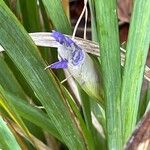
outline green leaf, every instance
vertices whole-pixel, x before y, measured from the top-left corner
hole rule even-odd
[[[106,145],[105,141],[106,142],[102,136],[98,132],[93,125],[92,121],[91,110],[93,110],[93,108],[94,107],[93,104],[98,105],[96,102],[97,101],[93,99],[89,99],[91,98],[81,89],[80,88],[81,104],[83,111],[84,118],[87,126],[87,128],[89,132],[91,137],[90,141],[93,142],[94,146],[94,149],[98,149],[100,147],[104,149],[106,149]],[[93,106],[92,108],[91,105]]]
[[[137,121],[141,119],[141,117],[145,114],[148,104],[150,100],[150,84],[149,82],[146,90],[143,96],[140,100],[139,104],[138,117]]]
[[[1,108],[2,106],[9,115],[18,125],[27,136],[31,141],[31,137],[30,133],[24,123],[20,116],[18,114],[15,108],[11,102],[9,100],[2,87],[0,85],[0,102]]]
[[[13,74],[10,69],[9,69],[2,56],[0,56],[0,77],[1,75],[0,81],[0,85],[2,88],[0,87],[1,99],[0,104],[5,110],[9,115],[23,130],[26,134],[28,137],[30,141],[31,139],[31,137],[29,132],[27,128],[22,120],[18,114],[18,112],[16,110],[14,105],[7,96],[5,91],[9,91],[10,93],[14,94],[18,97],[20,97],[24,99],[26,99],[26,96],[24,92],[15,78]]]
[[[52,22],[54,27],[59,31],[64,33],[69,34],[71,33],[71,26],[69,21],[66,15],[65,14],[64,9],[63,9],[61,0],[40,0],[43,2],[43,6],[44,5],[48,15]]]
[[[134,7],[130,26],[128,39],[127,46],[127,50],[125,66],[123,74],[122,95],[121,102],[122,100],[122,111],[123,129],[124,141],[125,143],[133,130],[136,124],[140,95],[141,87],[143,79],[144,71],[145,64],[149,46],[150,38],[149,26],[150,24],[150,10],[150,1],[144,0],[135,0],[134,3]]]
[[[150,100],[149,102],[146,109],[145,113],[148,113],[146,112],[150,111]]]
[[[17,81],[13,74],[5,62],[2,56],[0,56],[0,69],[1,67],[0,72],[0,84],[6,92],[7,91],[8,91],[14,94],[19,97],[25,98],[25,94],[21,87]]]
[[[121,87],[121,73],[120,60],[119,39],[118,28],[117,11],[116,0],[107,1],[105,0],[97,0],[98,1],[95,1],[96,19],[97,25],[98,41],[99,40],[101,61],[102,75],[104,87],[105,99],[106,121],[107,141],[108,149],[122,150],[122,132],[121,111],[120,105]]]
[[[105,111],[104,110],[98,103],[91,101],[91,109],[96,118],[102,127],[105,134],[106,134],[106,122]]]
[[[67,90],[67,89],[64,88],[63,91],[64,92],[70,106],[75,114],[79,120],[80,125],[81,129],[82,133],[83,131],[83,136],[85,137],[86,143],[89,150],[93,150],[94,148],[94,144],[91,133],[90,132],[86,126],[84,121],[83,120],[83,119],[80,113],[78,108],[75,104],[74,100],[73,99]]]
[[[58,132],[56,128],[51,122],[52,122],[50,118],[49,118],[47,114],[44,113],[44,112],[37,108],[32,106],[29,104],[23,99],[19,98],[14,95],[7,92],[5,92],[5,93],[9,99],[9,100],[14,106],[18,114],[23,118],[31,122],[45,130],[61,141],[63,142],[63,140]]]
[[[50,20],[48,19],[48,15],[47,14],[44,6],[42,2],[42,0],[39,0],[39,5],[41,13],[43,20],[43,25],[44,23],[43,27],[44,25],[44,31],[48,31],[52,28],[52,24]]]
[[[96,23],[95,9],[94,2],[94,0],[88,0],[89,2],[90,11],[91,15],[91,22],[92,36],[92,41],[93,41],[97,42],[98,40],[97,34]]]
[[[7,126],[6,124],[7,124],[2,118],[0,115],[0,136],[1,134],[0,139],[0,149],[10,150],[14,149],[17,150],[21,150],[21,149],[16,140],[14,136],[10,130]]]
[[[41,24],[40,20],[39,11],[37,3],[37,0],[29,0],[31,1],[23,0],[19,0],[20,4],[21,11],[22,15],[23,24],[25,28],[28,32],[36,32],[41,30]]]
[[[37,49],[33,42],[27,33],[20,24],[15,17],[6,6],[2,0],[0,0],[0,22],[1,26],[0,35],[1,36],[0,41],[1,45],[5,48],[6,52],[10,57],[28,82],[38,98],[44,107],[48,115],[51,119],[52,123],[56,128],[68,147],[73,150],[80,149],[85,149],[85,145],[84,140],[77,126],[76,122],[73,117],[59,87],[62,85],[57,84],[52,75],[49,71],[44,71],[45,65],[40,55],[39,54]]]

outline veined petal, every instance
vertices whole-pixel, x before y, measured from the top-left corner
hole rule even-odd
[[[70,63],[71,61],[72,65],[76,66],[83,62],[85,54],[84,53],[84,52],[73,40],[59,32],[55,31],[53,31],[52,36],[53,37],[54,37],[56,41],[60,43],[62,46],[58,51],[60,56],[64,59],[67,59],[69,62]]]
[[[70,37],[64,36],[62,33],[55,31],[52,32],[52,37],[56,39],[55,40],[61,44],[62,45],[69,47],[71,47],[72,44],[74,44],[74,41],[69,38]]]
[[[64,69],[68,67],[68,61],[65,59],[63,59],[50,65],[45,68],[45,69],[52,68],[56,69],[63,68]]]
[[[74,65],[78,65],[84,58],[84,56],[83,51],[79,49],[80,50],[75,50],[72,54],[72,62]]]

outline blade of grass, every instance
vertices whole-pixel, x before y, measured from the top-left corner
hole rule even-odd
[[[9,99],[11,103],[13,103],[14,106],[19,115],[23,118],[31,122],[45,130],[52,135],[58,139],[63,142],[63,140],[55,127],[51,122],[51,120],[46,113],[45,113],[39,109],[35,107],[34,107],[27,103],[24,99],[16,97],[15,95],[9,93],[4,91],[7,96]]]
[[[3,88],[5,91],[9,91],[19,97],[26,98],[25,94],[21,87],[17,81],[13,74],[5,62],[2,56],[0,56],[0,69],[1,67],[0,72],[0,84]]]
[[[48,30],[52,29],[51,19],[50,21],[49,19],[44,6],[42,2],[42,0],[39,0],[39,4],[40,10],[42,17],[43,21],[43,25],[44,31],[50,31]]]
[[[87,145],[88,149],[93,150],[94,150],[94,144],[91,134],[87,128],[84,121],[83,120],[83,119],[80,113],[78,108],[75,104],[73,99],[67,90],[67,89],[64,88],[63,90],[68,101],[68,102],[72,109],[75,114],[79,120],[80,126],[86,140]]]
[[[122,112],[123,128],[124,142],[128,141],[127,140],[134,128],[137,120],[137,115],[139,103],[141,87],[143,79],[144,69],[149,46],[150,38],[149,26],[150,24],[150,10],[150,1],[144,0],[135,0],[134,2],[134,6],[129,33],[127,45],[127,50],[125,66],[123,74],[122,96],[121,100],[122,104]]]
[[[4,88],[2,89],[5,89],[0,91],[5,98],[4,97],[2,102],[1,100],[1,107],[2,107],[7,111],[10,116],[8,116],[8,117],[12,116],[13,120],[15,120],[22,128],[26,132],[27,132],[27,136],[28,135],[28,131],[27,131],[26,131],[28,127],[25,124],[20,118],[20,115],[18,115],[18,112],[16,108],[13,103],[9,100],[11,99],[5,95],[5,91],[8,91],[15,95],[17,96],[15,97],[20,97],[24,99],[25,101],[27,97],[17,81],[14,76],[10,69],[9,69],[2,56],[0,56],[0,69],[1,67],[0,72],[0,85]],[[1,111],[2,115],[4,112],[5,111]],[[4,99],[8,101],[5,102]],[[30,140],[30,136],[28,139]],[[15,111],[12,110],[14,109]],[[29,130],[32,131],[34,130]],[[13,108],[15,107],[15,109]]]
[[[23,25],[28,32],[33,32],[42,31],[42,23],[45,25],[46,24],[47,26],[48,19],[48,18],[47,17],[44,21],[46,22],[43,22],[42,21],[43,17],[42,15],[41,17],[40,15],[40,6],[38,6],[38,4],[37,0],[32,0],[28,1],[24,0],[20,0],[19,2],[21,10],[22,19]],[[48,49],[44,48],[40,48],[40,52],[44,59],[45,58],[46,58],[50,56],[49,53]],[[43,12],[42,9],[41,12]],[[46,17],[48,16],[44,16],[45,17]],[[44,29],[44,26],[43,27]]]
[[[29,131],[21,118],[18,114],[14,106],[13,105],[8,99],[4,92],[4,90],[0,85],[0,103],[1,107],[3,107],[9,115],[17,124],[27,136],[32,143],[32,141],[31,136]]]
[[[10,69],[14,76],[14,78],[15,78],[20,85],[26,95],[31,98],[34,102],[37,102],[37,98],[36,98],[34,93],[32,89],[23,76],[20,71],[15,65],[11,59],[7,54],[8,53],[5,53],[3,54],[5,63],[7,64],[9,68],[6,68],[7,72],[9,69]],[[2,81],[4,86],[5,82],[6,82],[8,85],[11,80],[9,82],[9,79],[7,81],[6,77],[7,78],[7,73],[5,77],[5,75],[3,75],[6,81]],[[15,80],[13,79],[12,79],[13,77],[11,79],[11,76],[10,76],[8,72],[9,77],[10,77],[10,79]],[[10,92],[13,92],[14,93],[15,88],[13,91]],[[15,84],[15,82],[13,81],[12,82]],[[1,73],[3,74],[3,70]],[[13,85],[9,85],[7,86],[11,86]],[[7,90],[6,87],[5,90]],[[14,86],[15,87],[18,85]],[[6,67],[6,65],[4,66]]]
[[[149,111],[150,111],[150,100],[149,102],[146,109],[145,114]]]
[[[95,102],[91,102],[91,109],[96,118],[102,127],[105,135],[106,135],[106,121],[105,112],[103,108],[98,104]]]
[[[98,149],[100,146],[102,149],[106,149],[105,141],[103,137],[100,135],[99,135],[97,131],[94,127],[92,123],[91,108],[91,103],[96,103],[95,101],[97,100],[90,99],[90,97],[81,89],[80,88],[81,101],[83,112],[84,117],[86,125],[91,137],[91,141],[93,141],[94,145],[94,149]]]
[[[108,1],[104,0],[98,0],[100,1],[95,1],[96,19],[98,36],[100,48],[101,63],[102,69],[102,75],[104,86],[105,97],[106,121],[107,141],[108,149],[122,150],[122,137],[121,116],[120,100],[121,78],[121,73],[120,60],[119,41],[118,26],[116,10],[117,9],[116,2],[115,0]]]
[[[20,11],[19,0],[11,0],[13,1],[9,0],[4,0],[4,1],[11,10],[20,21],[21,19]]]
[[[42,27],[43,31],[49,31],[52,29],[52,25],[51,22],[48,17],[44,6],[41,0],[39,0],[39,3],[40,13],[42,17],[41,21],[42,23]],[[55,57],[56,59],[57,54],[58,53],[54,52],[52,48],[44,48],[43,46],[42,50],[40,47],[40,51],[42,55],[44,60],[45,60],[50,64],[56,60]]]
[[[47,12],[47,14],[51,20],[53,24],[54,27],[59,31],[63,33],[70,34],[71,32],[71,26],[69,21],[68,20],[67,16],[65,14],[64,9],[63,9],[61,0],[50,0],[52,1],[46,0],[42,0],[43,4],[44,5]]]
[[[4,1],[7,5],[9,8],[10,4],[10,1],[8,0],[4,0]]]
[[[137,122],[140,118],[141,120],[141,118],[144,114],[148,105],[148,104],[150,100],[150,83],[148,83],[147,90],[145,92],[143,97],[142,98],[141,100],[140,98],[139,107],[138,113],[138,117]]]
[[[10,130],[7,126],[5,121],[3,120],[1,116],[0,117],[0,136],[1,134],[0,139],[0,149],[5,149],[10,150],[14,149],[17,150],[21,150],[21,149],[14,136]]]
[[[82,136],[82,134],[79,130],[71,113],[68,108],[68,106],[66,103],[58,84],[56,82],[50,71],[44,71],[45,66],[38,52],[36,47],[34,45],[29,36],[22,27],[14,16],[6,6],[3,2],[4,1],[0,0],[0,23],[1,25],[0,36],[4,36],[3,37],[0,41],[1,44],[5,49],[7,53],[19,69],[34,91],[36,95],[42,104],[45,108],[48,115],[51,119],[53,124],[57,129],[59,133],[62,137],[65,142],[65,143],[69,148],[74,150],[79,149],[85,149],[85,145],[84,140]]]
[[[35,108],[30,106],[26,101],[26,97],[25,94],[15,78],[14,77],[11,71],[8,67],[6,63],[4,61],[3,57],[0,57],[0,78],[0,83],[5,90],[4,92],[8,91],[12,94],[8,94],[7,92],[8,100],[12,101],[9,103],[13,103],[13,105],[15,108],[17,112],[22,117],[30,121],[36,125],[40,126],[43,130],[44,129],[54,136],[61,141],[63,141],[62,139],[60,140],[61,136],[60,135],[56,129],[55,126],[52,125],[50,120],[46,114],[41,111],[39,111]],[[13,94],[15,95],[12,95]],[[27,110],[29,111],[26,111]]]
[[[29,0],[31,1],[23,0],[19,0],[20,7],[21,11],[23,24],[25,28],[28,32],[34,32],[41,31],[41,23],[40,25],[41,21],[40,23],[39,10],[37,4],[37,0]]]
[[[32,0],[28,1],[24,0],[20,0],[19,2],[21,10],[22,19],[23,25],[28,32],[33,32],[42,31],[42,22],[43,16],[40,16],[40,10],[38,5],[37,0]],[[45,48],[41,48],[40,52],[43,57],[44,58],[50,57],[49,56],[49,51]],[[48,17],[47,20],[43,20],[46,21],[47,21],[47,22],[43,22],[44,25],[48,23]]]
[[[83,108],[83,113],[86,124],[89,131],[90,132],[92,132],[93,124],[92,126],[91,112],[90,100],[88,95],[81,89],[80,90],[81,102],[82,110]],[[91,134],[92,136],[92,133]]]
[[[90,9],[91,17],[91,22],[92,36],[92,41],[93,41],[97,42],[98,40],[96,28],[96,21],[95,10],[94,1],[92,0],[88,0]]]

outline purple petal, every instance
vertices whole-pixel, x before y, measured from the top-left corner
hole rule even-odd
[[[70,46],[75,44],[75,42],[71,39],[69,37],[65,37],[66,39],[66,45]]]
[[[52,37],[56,39],[55,40],[61,44],[62,44],[66,41],[63,40],[65,40],[65,36],[62,34],[58,32],[54,31],[52,33]]]
[[[70,57],[72,61],[72,63],[74,66],[79,65],[84,58],[84,53],[82,49],[70,38],[66,36],[59,32],[55,31],[52,32],[52,37],[54,37],[57,42],[58,42],[65,47],[67,51],[67,47],[70,47],[70,49],[69,49],[71,53],[72,54],[68,57]],[[50,64],[50,68],[67,68],[67,65],[66,65],[69,62],[67,60],[67,63],[65,62],[64,62],[60,61],[55,63],[51,65]],[[63,60],[64,61],[64,60],[66,61],[64,57]],[[64,67],[61,66],[63,66],[64,64]]]
[[[68,66],[68,61],[66,59],[62,59],[62,60],[54,63],[46,67],[45,69],[50,68],[58,69],[61,68],[67,68]]]
[[[66,45],[67,47],[73,45],[71,44],[75,44],[73,40],[72,40],[68,37],[64,36],[62,33],[55,31],[52,32],[52,37],[55,38],[56,41],[63,45]]]
[[[72,53],[72,57],[73,63],[74,65],[78,65],[84,58],[84,55],[82,50],[81,49],[77,49]]]

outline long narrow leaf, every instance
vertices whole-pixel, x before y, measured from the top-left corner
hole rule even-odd
[[[95,11],[94,0],[87,0],[89,1],[89,5],[91,14],[91,23],[92,37],[92,41],[96,41],[97,43],[98,40],[97,33],[96,29],[97,31],[96,26],[96,20]]]
[[[0,118],[0,136],[1,134],[0,139],[0,149],[5,149],[10,150],[14,149],[17,150],[21,150],[21,149],[14,136],[6,124],[6,123],[2,118],[1,116]]]
[[[13,103],[14,106],[19,115],[23,118],[31,122],[45,130],[61,141],[64,141],[62,140],[60,135],[55,127],[51,122],[51,120],[48,116],[48,115],[43,112],[39,110],[38,109],[38,108],[31,106],[24,100],[15,96],[16,95],[11,94],[7,92],[5,92],[5,93],[9,99],[11,103]]]
[[[47,71],[48,72],[44,71],[45,66],[37,50],[32,41],[28,35],[20,24],[14,16],[6,6],[2,0],[0,0],[0,25],[1,23],[0,37],[4,38],[0,38],[0,42],[1,44],[5,49],[7,53],[19,69],[23,75],[34,91],[36,95],[42,104],[45,108],[48,115],[51,119],[53,124],[57,129],[59,133],[62,137],[64,140],[66,145],[71,149],[84,149],[85,145],[84,140],[81,134],[81,133],[77,127],[75,120],[72,117],[71,112],[70,112],[63,96],[61,93],[61,91],[58,86],[59,86],[55,81],[51,73]]]
[[[71,26],[69,21],[66,15],[65,14],[64,9],[63,9],[61,0],[40,0],[43,2],[43,6],[44,5],[48,15],[52,22],[55,28],[59,31],[68,34],[66,33],[70,34],[71,32]]]
[[[93,110],[91,106],[91,103],[98,104],[94,101],[96,100],[90,99],[90,98],[81,88],[81,100],[83,112],[84,117],[87,127],[88,130],[91,135],[90,134],[91,138],[91,142],[92,140],[94,144],[94,148],[97,149],[100,147],[102,148],[103,146],[103,149],[106,149],[105,144],[106,144],[104,138],[100,135],[99,135],[97,131],[94,127],[92,123],[91,109],[92,110]]]
[[[122,130],[120,101],[120,97],[121,93],[120,91],[121,87],[121,73],[120,60],[119,41],[118,26],[117,22],[116,7],[116,1],[114,0],[109,1],[103,0],[96,0],[95,3],[96,14],[97,28],[98,35],[100,48],[101,61],[102,71],[103,81],[104,85],[106,113],[106,123],[107,139],[108,149],[113,149],[118,150],[122,149]]]
[[[25,0],[21,0],[19,1],[22,14],[22,16],[23,24],[27,31],[30,32],[40,31],[41,29],[41,25],[39,13],[37,2],[37,0],[31,0],[29,1]]]
[[[19,97],[25,98],[25,94],[21,87],[15,78],[13,74],[5,62],[3,57],[1,55],[0,58],[0,84],[6,92],[7,91],[8,91],[14,94]]]
[[[29,131],[24,123],[22,119],[18,114],[15,108],[12,103],[8,100],[8,98],[5,94],[3,89],[0,85],[0,103],[1,107],[3,107],[9,115],[18,125],[27,136],[29,139],[30,140],[31,140],[31,136]]]
[[[134,3],[134,7],[132,16],[127,45],[127,51],[126,58],[125,67],[123,75],[122,96],[122,109],[123,127],[124,141],[128,141],[127,140],[134,128],[136,123],[140,95],[141,85],[142,85],[144,69],[146,61],[150,39],[149,24],[150,26],[150,10],[150,1],[146,0],[135,0]]]
[[[80,114],[78,109],[69,93],[65,88],[64,90],[63,90],[68,100],[68,102],[70,105],[72,109],[78,118],[79,118],[80,122],[80,126],[84,134],[83,137],[84,135],[87,143],[87,145],[88,149],[93,150],[94,150],[94,144],[91,134],[87,128],[81,116],[81,114]]]

